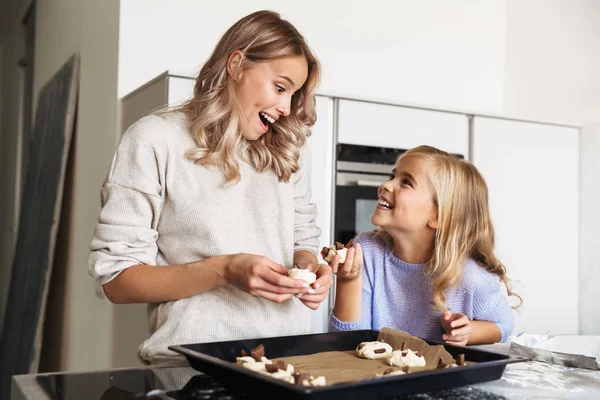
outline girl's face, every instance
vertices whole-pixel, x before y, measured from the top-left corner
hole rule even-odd
[[[427,178],[427,162],[417,157],[408,157],[399,161],[396,165],[394,170],[390,176],[390,180],[380,186],[378,192],[378,203],[371,217],[371,221],[373,225],[379,226],[391,235],[396,234],[417,234],[437,228],[437,211],[433,199],[433,192]]]
[[[267,131],[270,125],[277,124],[279,119],[290,114],[292,96],[306,81],[308,74],[308,65],[304,56],[291,56],[263,62],[251,63],[237,75],[236,93],[242,112],[240,123],[244,137],[249,140],[257,140]],[[229,57],[230,64],[235,65],[236,59],[236,52]]]

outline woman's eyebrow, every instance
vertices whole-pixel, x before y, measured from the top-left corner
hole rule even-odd
[[[283,75],[279,75],[279,77],[283,79],[288,81],[294,88],[295,86],[295,85],[293,81],[287,76]]]

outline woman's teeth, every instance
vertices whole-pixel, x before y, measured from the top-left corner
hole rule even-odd
[[[384,208],[391,209],[392,207],[392,205],[384,200],[380,199],[378,200],[378,204],[384,207]]]
[[[275,119],[274,119],[268,115],[263,112],[260,112],[260,115],[269,122],[272,123],[276,122],[275,121]]]

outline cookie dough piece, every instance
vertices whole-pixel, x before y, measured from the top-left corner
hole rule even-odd
[[[339,263],[343,264],[346,258],[348,249],[342,244],[337,241],[335,246],[324,247],[321,253],[324,259],[328,263],[332,261],[335,255],[339,255]]]
[[[300,386],[326,386],[326,379],[323,375],[316,378],[311,375],[303,373],[295,372],[293,375],[294,380],[294,384]]]
[[[326,384],[326,379],[324,376],[320,376],[318,377],[313,379],[312,378],[310,382],[311,386],[325,386]]]
[[[260,361],[256,361],[253,357],[247,356],[237,357],[235,362],[245,368],[255,371],[255,372],[266,373],[266,365],[272,364],[272,361],[263,356]]]
[[[383,342],[377,341],[370,342],[363,342],[358,345],[356,349],[356,353],[358,357],[368,359],[382,359],[387,358],[392,354],[393,348],[388,344]]]
[[[249,362],[242,364],[243,367],[251,370],[257,372],[263,373],[267,373],[266,370],[266,364],[262,362],[256,362],[252,363]]]
[[[278,360],[276,364],[279,370],[283,370],[288,372],[292,374],[295,372],[295,369],[293,365],[292,364],[288,364],[284,361],[282,360]]]
[[[290,278],[303,280],[309,284],[315,283],[316,279],[316,274],[306,269],[293,268],[288,271],[288,275]]]
[[[294,384],[294,379],[292,373],[282,370],[275,371],[277,372],[267,374],[273,378],[281,380],[290,383]]]
[[[236,359],[236,363],[240,365],[242,365],[248,363],[252,363],[250,364],[257,363],[270,364],[273,362],[267,358],[263,356],[261,360],[262,361],[256,361],[253,357],[247,356],[243,356],[241,357],[237,357]]]
[[[403,367],[425,367],[426,363],[425,359],[420,353],[418,354],[409,349],[401,350],[393,351],[389,357],[387,361],[390,366]]]
[[[242,357],[237,357],[236,359],[236,363],[240,365],[242,365],[246,363],[256,363],[256,362],[253,357],[248,356],[244,356]]]
[[[403,369],[399,369],[395,370],[391,368],[388,369],[382,373],[375,375],[379,377],[385,376],[389,376],[400,375],[406,374],[408,371],[408,367],[404,367]]]
[[[284,360],[280,360],[275,363],[266,364],[265,367],[266,367],[266,371],[270,373],[274,373],[278,371],[283,371],[289,373],[290,375],[294,373],[295,372],[294,367],[292,364],[288,364],[283,361]]]

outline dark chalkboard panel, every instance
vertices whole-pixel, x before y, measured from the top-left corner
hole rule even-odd
[[[31,135],[32,141],[19,220],[19,229],[13,262],[10,285],[0,346],[0,399],[9,398],[11,375],[36,372],[40,353],[43,321],[48,291],[62,201],[64,179],[75,119],[79,77],[79,55],[73,55],[41,90]]]

